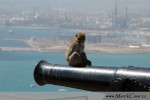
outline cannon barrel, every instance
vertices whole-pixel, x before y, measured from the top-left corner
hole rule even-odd
[[[101,66],[93,67],[95,66],[85,67],[76,68],[78,67],[72,67],[64,65],[51,64],[45,61],[40,61],[36,66],[34,72],[34,78],[37,84],[43,86],[41,85],[50,84],[65,86],[80,89],[92,91],[109,91],[112,87],[119,88],[120,88],[119,85],[121,85],[126,82],[124,81],[127,79],[129,80],[125,83],[128,84],[130,79],[130,83],[134,83],[136,87],[134,88],[139,88],[136,86],[143,86],[143,88],[147,88],[143,90],[145,91],[149,91],[150,81],[150,68],[145,68],[135,67],[129,66],[131,67],[111,67]],[[119,79],[119,83],[118,80],[116,79]]]

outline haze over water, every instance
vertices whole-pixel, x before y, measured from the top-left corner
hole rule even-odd
[[[43,0],[45,1],[41,0],[0,0],[0,12],[16,12],[29,11],[33,11],[33,7],[39,7],[39,11],[49,12],[47,11],[52,10],[56,10],[58,6],[60,11],[79,12],[97,12],[102,10],[103,11],[108,10],[112,11],[114,9],[115,5],[115,0]],[[137,11],[141,11],[144,12],[149,13],[150,6],[149,8],[150,1],[148,0],[118,0],[118,9],[124,12],[125,8],[126,7],[127,7],[131,10]]]

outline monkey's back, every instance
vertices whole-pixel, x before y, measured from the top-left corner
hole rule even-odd
[[[74,37],[69,43],[66,48],[66,50],[65,55],[67,60],[68,58],[74,51],[79,50],[78,45],[79,45],[76,39]]]

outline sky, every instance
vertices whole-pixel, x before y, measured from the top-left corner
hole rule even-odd
[[[59,7],[59,9],[69,11],[74,11],[78,12],[91,11],[91,12],[105,10],[110,10],[114,9],[115,5],[115,0],[0,0],[0,11],[13,12],[20,11],[24,11],[33,10],[33,7],[37,7],[41,10],[39,11],[47,11],[49,9],[53,9],[53,10]],[[119,10],[123,10],[127,7],[131,10],[135,10],[140,11],[138,10],[145,11],[149,11],[150,9],[150,0],[118,0],[118,8]]]

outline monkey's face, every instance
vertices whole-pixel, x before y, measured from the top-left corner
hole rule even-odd
[[[76,34],[76,38],[80,43],[84,43],[86,38],[84,33],[81,32]]]

